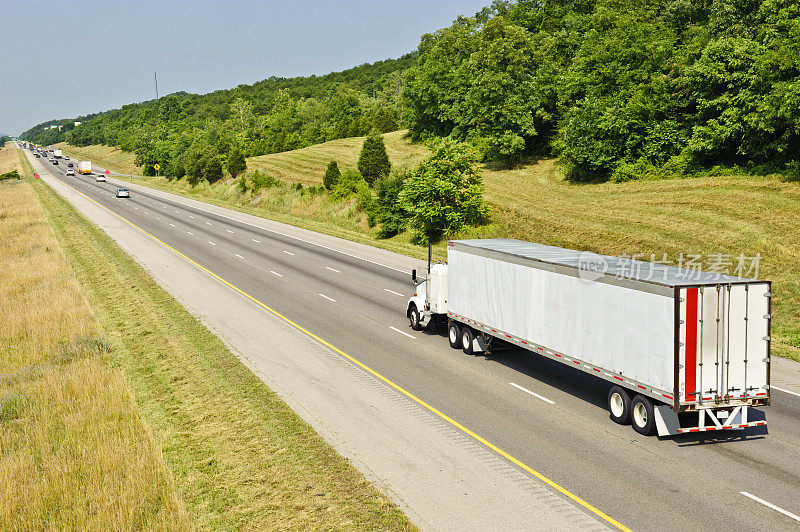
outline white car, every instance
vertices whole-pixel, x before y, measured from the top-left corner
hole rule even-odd
[[[118,198],[127,197],[125,198],[130,198],[130,194],[128,189],[124,188],[118,188],[116,192],[116,197]]]
[[[68,156],[64,156],[65,161],[66,160],[70,160],[70,157]]]
[[[68,168],[66,171],[66,175],[69,176],[75,176],[75,172],[73,168]]]
[[[96,177],[96,182],[105,182],[107,181],[105,176],[101,174],[98,174]]]

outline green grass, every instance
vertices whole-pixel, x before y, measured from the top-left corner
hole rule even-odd
[[[36,194],[110,344],[113,362],[124,372],[136,397],[138,410],[160,444],[164,461],[191,522],[200,529],[412,529],[406,517],[341,457],[209,332],[96,226],[92,225],[42,182],[33,182]]]
[[[506,171],[483,167],[486,197],[491,209],[491,224],[468,230],[457,237],[508,237],[613,255],[654,254],[677,263],[681,256],[700,254],[707,258],[718,254],[750,257],[761,254],[759,277],[773,281],[773,353],[800,361],[800,183],[784,182],[780,176],[726,176],[581,185],[566,183],[555,160],[543,160]],[[385,240],[375,240],[376,230],[367,226],[364,215],[356,211],[351,201],[337,201],[301,194],[286,187],[268,189],[255,199],[250,193],[242,195],[231,180],[191,188],[185,181],[174,183],[164,179],[140,178],[136,182],[261,216],[425,259],[427,251],[410,243],[408,234]],[[339,140],[288,152],[248,159],[249,169],[258,168],[287,181],[319,186],[328,161],[337,160],[343,168],[355,165],[363,138]],[[425,147],[403,138],[403,131],[385,135],[392,166],[412,165],[426,155]],[[447,252],[443,243],[434,248],[434,257],[443,261]]]

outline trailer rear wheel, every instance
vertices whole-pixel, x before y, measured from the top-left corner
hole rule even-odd
[[[473,332],[470,327],[464,326],[462,329],[461,339],[462,347],[463,352],[468,355],[473,355],[473,343],[475,336]]]
[[[459,324],[455,321],[450,321],[448,328],[448,335],[451,348],[457,349],[461,347],[461,332]]]
[[[415,331],[419,331],[423,329],[423,327],[420,322],[420,314],[415,304],[411,303],[409,310],[408,315],[410,323],[411,329]]]
[[[631,401],[630,394],[624,389],[618,386],[613,386],[610,390],[608,396],[609,410],[613,421],[619,424],[625,425],[631,423]]]
[[[654,433],[655,425],[654,407],[651,401],[647,398],[641,395],[636,395],[631,403],[631,419],[634,430],[642,435],[649,436]]]

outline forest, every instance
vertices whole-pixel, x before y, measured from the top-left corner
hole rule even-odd
[[[496,1],[472,17],[457,18],[451,26],[423,36],[416,53],[328,75],[286,79],[271,78],[256,84],[204,95],[178,94],[86,117],[40,124],[22,136],[44,145],[65,140],[75,145],[108,144],[135,152],[148,173],[156,161],[172,175],[197,174],[215,157],[223,166],[232,150],[249,156],[291,149],[337,138],[408,128],[415,140],[447,137],[474,145],[483,160],[509,167],[538,157],[558,157],[567,179],[585,182],[688,175],[704,172],[780,173],[798,178],[800,169],[800,4],[794,0],[531,0]]]

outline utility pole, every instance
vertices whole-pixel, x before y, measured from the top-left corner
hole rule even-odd
[[[159,98],[158,91],[157,77],[157,73],[154,69],[154,76],[155,90],[156,100],[160,99]]]

